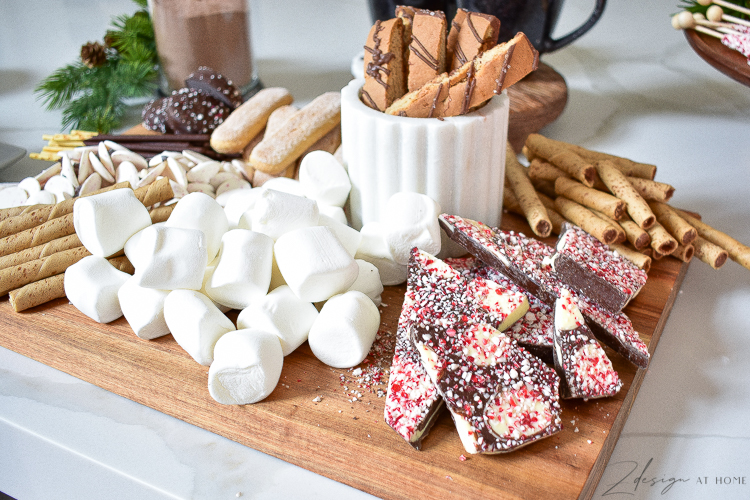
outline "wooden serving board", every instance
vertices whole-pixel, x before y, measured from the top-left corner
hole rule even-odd
[[[378,367],[389,368],[404,286],[387,288],[383,293],[382,326],[374,347],[359,371],[332,369],[316,360],[306,343],[286,358],[280,383],[268,399],[248,406],[226,406],[216,403],[207,391],[207,368],[196,364],[169,335],[149,342],[135,337],[123,317],[107,326],[92,322],[63,298],[23,313],[14,313],[6,299],[0,303],[0,345],[105,389],[215,433],[382,498],[559,499],[591,498],[626,420],[645,374],[608,349],[608,354],[625,384],[617,397],[600,400],[563,402],[563,432],[510,454],[490,456],[470,456],[463,449],[448,413],[443,414],[423,444],[423,451],[415,451],[383,421],[383,405],[388,373],[377,381]],[[653,353],[688,266],[670,257],[654,262],[646,285],[625,311]],[[528,231],[528,226],[514,215],[504,214],[503,228]]]

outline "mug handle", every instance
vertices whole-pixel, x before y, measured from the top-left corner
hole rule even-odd
[[[542,42],[543,47],[541,52],[551,52],[559,49],[571,43],[590,30],[603,14],[606,0],[597,0],[594,10],[588,20],[578,28],[570,33],[558,39],[552,39],[549,35],[549,33],[546,34]]]

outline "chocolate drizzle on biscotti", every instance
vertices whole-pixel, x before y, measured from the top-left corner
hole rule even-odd
[[[471,32],[474,36],[477,42],[481,44],[485,42],[483,39],[478,33],[471,18],[471,12],[467,12],[467,19],[466,17],[468,27],[469,27]]]
[[[494,91],[495,94],[499,94],[502,90],[503,84],[504,83],[508,68],[513,52],[515,48],[515,45],[511,45],[505,55],[504,61],[499,75],[496,79],[496,87]]]
[[[383,67],[390,62],[394,57],[392,53],[386,52],[384,53],[379,47],[381,40],[379,36],[379,33],[383,28],[379,19],[376,24],[372,38],[374,46],[372,47],[364,46],[364,49],[372,55],[372,61],[367,65],[366,74],[370,76],[376,81],[384,87],[388,89],[388,85],[382,78],[381,72],[388,76],[391,73],[387,68]]]
[[[475,71],[475,67],[473,63],[468,69],[467,78],[467,82],[465,90],[464,100],[460,114],[462,115],[467,113],[470,108],[471,97],[476,84]]]
[[[439,67],[439,62],[436,58],[431,55],[427,49],[422,43],[416,36],[412,35],[411,40],[418,45],[418,48],[411,44],[409,45],[409,49],[421,60],[428,66],[435,71],[438,71]]]
[[[429,113],[427,117],[432,118],[434,113],[437,106],[438,101],[443,88],[443,83],[440,83],[439,85]]]

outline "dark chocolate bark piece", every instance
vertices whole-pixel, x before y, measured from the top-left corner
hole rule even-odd
[[[561,394],[563,398],[581,398],[588,399],[614,396],[622,386],[622,382],[602,347],[596,340],[587,325],[572,295],[568,290],[562,289],[561,296],[557,301],[554,314],[554,363],[555,369],[561,380]]]
[[[559,295],[559,290],[565,287],[549,264],[550,259],[555,252],[553,248],[540,241],[512,231],[493,230],[483,223],[453,215],[443,214],[438,218],[441,226],[452,239],[462,245],[470,252],[489,266],[493,267],[552,308]],[[650,355],[647,348],[634,329],[628,317],[622,312],[614,313],[608,311],[584,296],[574,294],[587,323],[598,339],[637,366],[643,368],[647,368]]]
[[[556,246],[556,251],[551,260],[551,264],[560,280],[567,284],[581,294],[610,311],[619,312],[640,290],[646,282],[647,274],[627,259],[618,254],[579,227],[565,222]]]
[[[242,95],[239,89],[233,82],[214,70],[205,66],[200,66],[198,70],[188,76],[185,81],[186,88],[200,90],[206,94],[210,95],[222,102],[233,110],[240,106],[243,101]]]
[[[414,341],[422,355],[424,364],[434,380],[453,418],[466,452],[490,454],[510,452],[562,430],[561,413],[558,391],[560,380],[552,369],[515,343],[510,337],[486,324],[463,321],[447,326],[432,326],[416,323],[411,328]]]

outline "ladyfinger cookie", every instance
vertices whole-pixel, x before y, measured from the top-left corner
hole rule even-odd
[[[273,174],[279,173],[291,165],[301,154],[335,127],[339,125],[341,118],[341,96],[339,92],[328,92],[319,96],[291,117],[273,134],[265,137],[253,150],[250,156],[250,162],[257,171]]]
[[[395,101],[406,93],[407,78],[405,74],[404,57],[403,23],[401,18],[398,17],[387,21],[377,21],[368,34],[364,57],[364,68],[365,82],[362,89],[362,102],[373,109],[383,111]]]
[[[420,88],[407,94],[395,102],[386,110],[386,114],[414,117],[445,117],[462,115],[481,105],[537,68],[538,64],[538,52],[522,32],[509,41],[496,46],[451,72],[437,77]]]
[[[211,133],[210,144],[215,151],[226,154],[240,153],[247,144],[263,129],[270,114],[277,108],[284,105],[291,104],[293,98],[287,89],[278,88],[267,88],[261,90],[231,113],[228,118]]]
[[[453,70],[472,60],[481,53],[493,47],[497,44],[500,28],[500,22],[495,16],[469,11],[459,8],[451,23],[450,31],[447,38],[448,70]]]

